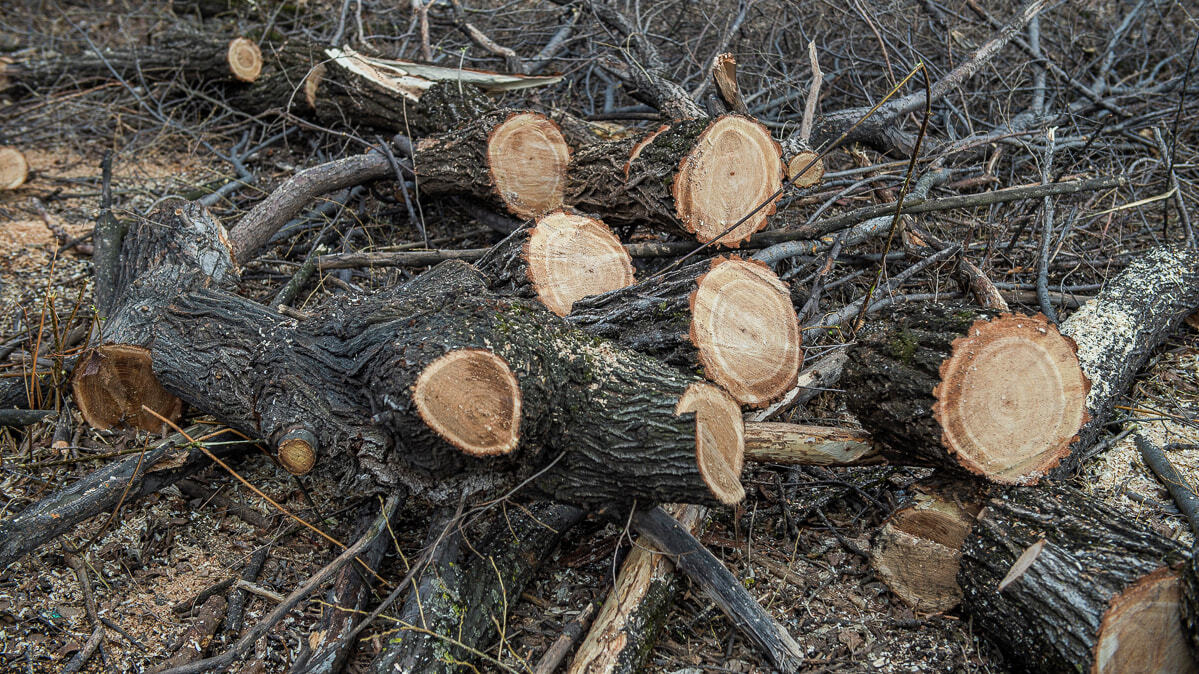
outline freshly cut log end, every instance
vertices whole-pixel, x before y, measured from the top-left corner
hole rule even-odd
[[[507,454],[518,446],[522,396],[518,381],[503,358],[485,349],[461,349],[447,354],[430,363],[420,374],[413,389],[413,398],[422,420],[442,438],[468,455],[482,457]]]
[[[698,468],[703,478],[715,497],[723,504],[732,505],[744,499],[745,493],[740,481],[745,449],[744,428],[739,405],[720,388],[704,382],[690,384],[679,400],[674,414],[694,413],[696,421],[696,455]]]
[[[1069,446],[1088,417],[1086,402],[1090,384],[1079,365],[1076,346],[1041,315],[1003,314],[994,319],[976,321],[964,336],[954,340],[952,354],[940,367],[941,381],[934,390],[934,417],[943,429],[942,444],[968,469],[999,483],[1016,484],[1037,480],[1069,453]]]
[[[316,463],[317,453],[319,442],[316,437],[311,431],[301,428],[296,428],[284,433],[277,446],[277,454],[281,465],[292,474],[299,475],[304,475],[310,472]]]
[[[28,164],[23,154],[14,147],[0,147],[0,189],[10,190],[20,188],[28,178]]]
[[[226,57],[230,72],[236,80],[247,83],[251,83],[257,80],[262,68],[263,62],[261,51],[255,42],[247,38],[239,37],[229,42]]]
[[[500,198],[510,212],[520,217],[527,218],[544,214],[563,205],[566,176],[570,158],[570,149],[558,126],[545,116],[537,113],[522,112],[513,114],[491,131],[487,146],[487,161],[492,180]]]
[[[630,256],[619,240],[603,222],[586,216],[559,210],[541,217],[530,232],[525,248],[528,278],[541,302],[560,317],[568,314],[575,300],[628,286],[634,282],[634,272]]]
[[[177,421],[182,411],[182,403],[178,398],[164,390],[153,372],[150,351],[134,345],[112,344],[98,347],[84,354],[76,364],[72,377],[72,389],[75,402],[85,420],[96,429],[109,429],[123,423],[151,432],[159,432],[162,428],[162,420],[143,409],[143,405],[172,421]]]
[[[1162,568],[1135,583],[1113,599],[1102,621],[1094,655],[1093,674],[1116,674],[1124,672],[1151,672],[1164,674],[1199,671],[1199,667],[1190,650],[1187,635],[1179,618],[1179,604],[1181,597],[1179,575],[1171,569]]]
[[[686,230],[693,233],[700,242],[707,243],[718,237],[721,245],[734,248],[765,226],[769,216],[773,214],[782,178],[781,149],[764,126],[749,118],[737,115],[725,115],[712,122],[701,134],[691,152],[682,159],[672,185],[676,213]],[[764,202],[768,204],[727,235],[720,235]]]
[[[634,144],[630,152],[629,157],[625,165],[624,171],[625,179],[628,179],[633,161],[637,159],[645,147],[661,134],[670,128],[669,124],[664,124],[644,136]]]
[[[735,258],[719,258],[700,280],[691,298],[691,341],[698,351],[698,358],[708,378],[725,388],[739,403],[753,405],[762,405],[786,393],[795,383],[803,358],[801,335],[796,314],[787,289],[770,268],[759,262]]]
[[[822,180],[824,173],[824,164],[817,153],[810,151],[802,151],[793,156],[787,166],[787,176],[791,183],[797,187],[804,188],[818,184]],[[812,165],[805,170],[802,170],[810,164]]]

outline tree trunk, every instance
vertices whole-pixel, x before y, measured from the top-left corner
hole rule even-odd
[[[1054,486],[1008,488],[989,499],[965,542],[958,580],[964,593],[963,608],[971,614],[976,630],[1001,646],[1006,656],[1029,671],[1152,672],[1197,672],[1199,668],[1191,655],[1180,619],[1178,570],[1188,555],[1183,547],[1070,487]]]

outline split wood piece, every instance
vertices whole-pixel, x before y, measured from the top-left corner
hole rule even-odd
[[[150,353],[146,348],[127,344],[110,344],[94,348],[84,353],[76,364],[72,377],[72,392],[75,403],[83,417],[93,428],[108,429],[124,424],[151,432],[160,432],[165,424],[159,417],[143,409],[143,405],[166,419],[177,421],[182,412],[182,403],[178,398],[164,390],[153,373]]]
[[[776,194],[782,183],[782,163],[779,147],[765,127],[749,117],[732,114],[716,118],[678,122],[641,140],[614,141],[580,149],[572,165],[566,202],[583,211],[602,213],[609,225],[647,223],[687,235],[705,243],[719,238],[718,244],[734,249],[764,227],[775,209]],[[765,206],[730,233],[724,232],[764,202]]]
[[[497,111],[450,132],[423,139],[416,144],[414,162],[422,192],[426,194],[467,194],[482,198],[520,218],[531,218],[562,207],[568,166],[570,161],[570,148],[557,124],[540,113],[525,111]]]
[[[21,151],[12,147],[0,147],[0,190],[14,190],[22,186],[28,178],[28,162]]]
[[[438,562],[426,569],[412,598],[407,602],[397,625],[399,630],[391,635],[384,649],[366,670],[372,672],[457,672],[463,663],[472,662],[496,640],[502,637],[507,615],[542,562],[551,557],[563,535],[582,519],[583,511],[562,504],[536,503],[526,507],[510,508],[496,516],[482,539],[471,544],[473,555],[460,551],[457,540],[444,541],[447,550],[436,556]],[[459,553],[467,559],[458,562]]]
[[[962,545],[981,506],[979,490],[972,482],[931,480],[914,486],[910,502],[893,513],[878,531],[871,549],[871,566],[882,581],[906,604],[919,613],[940,613],[956,607],[961,601],[962,593],[957,581]]]
[[[568,669],[567,674],[634,674],[640,671],[651,652],[681,584],[671,560],[644,538],[640,538],[626,556],[615,582],[591,628],[575,655]],[[708,519],[707,509],[693,505],[670,505],[663,509],[693,536],[699,537]]]
[[[977,307],[933,304],[916,307],[903,306],[877,319],[858,335],[858,344],[850,350],[844,377],[848,406],[893,462],[939,466],[961,473],[977,474],[997,483],[1014,484],[1034,482],[1065,457],[1079,429],[1087,419],[1086,402],[1089,384],[1079,365],[1074,343],[1039,315],[1000,314]]]
[[[787,465],[854,466],[875,465],[887,463],[866,433],[841,428],[812,426],[773,422],[745,422],[745,459],[749,461]]]
[[[639,533],[653,542],[670,557],[676,566],[711,599],[717,604],[743,636],[764,653],[774,668],[787,672],[795,672],[803,663],[802,649],[780,624],[758,604],[739,581],[705,548],[683,527],[659,506],[649,510],[634,512],[632,523]]]
[[[557,210],[538,218],[532,227],[519,229],[491,249],[475,266],[493,279],[492,289],[497,292],[525,297],[535,297],[558,316],[567,316],[576,300],[629,286],[634,282],[634,271],[629,253],[606,225],[600,220],[566,210]]]
[[[1188,647],[1181,620],[1179,568],[1187,558],[1186,548],[1074,489],[1054,484],[1032,488],[1008,488],[987,501],[964,545],[958,580],[963,590],[963,608],[971,615],[976,631],[997,644],[1019,666],[1030,671],[1149,672],[1198,672],[1199,668]]]
[[[770,268],[759,262],[733,257],[720,257],[682,268],[629,287],[576,302],[567,320],[591,333],[614,340],[629,348],[658,356],[670,363],[688,368],[702,367],[706,377],[723,387],[741,404],[763,405],[789,391],[795,383],[803,358],[801,337],[797,317],[787,289]]]
[[[729,53],[723,53],[715,56],[711,69],[711,76],[721,98],[730,111],[743,115],[748,115],[749,113],[741,94],[737,80],[736,70],[737,62],[733,54]]]

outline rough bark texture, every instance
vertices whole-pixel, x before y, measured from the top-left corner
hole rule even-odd
[[[1191,558],[1184,567],[1182,574],[1182,597],[1183,623],[1194,658],[1199,658],[1199,544],[1195,544],[1191,552]]]
[[[1185,646],[1177,609],[1167,606],[1166,625],[1145,621],[1143,634],[1125,634],[1120,643],[1110,640],[1101,644],[1102,633],[1118,622],[1108,608],[1120,605],[1122,593],[1155,574],[1175,574],[1188,552],[1175,541],[1167,539],[1074,489],[1057,485],[1005,488],[989,500],[964,545],[958,579],[964,594],[963,607],[972,617],[977,632],[995,641],[1018,666],[1029,671],[1130,671],[1130,664],[1140,671],[1197,671]],[[1020,574],[1008,575],[1019,556],[1042,540],[1039,553]],[[1125,669],[1112,669],[1122,663]]]
[[[362,125],[411,136],[442,132],[482,116],[496,107],[478,87],[451,82],[430,82],[416,77],[410,86],[401,91],[398,84],[389,86],[354,73],[339,59],[325,59],[305,81],[303,96],[317,118],[327,124],[357,126]]]

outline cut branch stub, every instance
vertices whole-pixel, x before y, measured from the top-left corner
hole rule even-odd
[[[809,150],[804,150],[794,155],[787,165],[787,177],[795,187],[805,188],[818,184],[822,180],[824,173],[824,164],[817,153]],[[807,166],[807,170],[802,170]]]
[[[634,272],[629,254],[619,240],[603,222],[586,216],[560,211],[555,211],[540,218],[530,232],[525,247],[528,280],[544,305],[559,316],[568,315],[575,300],[632,285],[634,281]]]
[[[700,279],[691,299],[691,319],[690,336],[707,377],[724,387],[739,402],[752,405],[765,404],[786,392],[794,384],[803,360],[802,343],[797,317],[787,289],[773,272],[763,263],[737,258],[714,260],[711,270]]]
[[[740,481],[744,458],[745,444],[743,423],[738,404],[718,387],[702,382],[697,382],[688,386],[679,400],[675,414],[694,413],[696,423],[696,455],[699,472],[717,499],[727,505],[735,504],[746,496]]]
[[[712,122],[699,137],[690,153],[682,159],[671,188],[677,216],[687,231],[693,233],[700,242],[706,243],[718,237],[727,229],[762,203],[769,201],[768,205],[719,240],[722,245],[735,247],[765,226],[768,218],[774,212],[776,199],[770,199],[781,187],[781,150],[766,128],[754,120],[737,115],[725,115]]]
[[[14,147],[0,147],[0,189],[8,190],[17,189],[25,183],[28,175],[28,164],[23,154]]]
[[[413,392],[413,399],[422,420],[442,438],[468,455],[481,457],[508,454],[518,445],[522,397],[518,381],[503,358],[485,349],[462,349],[450,352],[430,363],[418,376]]]
[[[289,429],[281,437],[277,445],[277,454],[280,464],[291,473],[297,475],[304,475],[311,471],[316,461],[319,442],[315,435],[311,430],[302,427]]]
[[[500,198],[511,213],[526,218],[546,213],[563,205],[566,172],[569,164],[570,149],[557,125],[546,117],[538,113],[522,112],[513,114],[492,130],[487,142],[487,160],[492,179]]]
[[[177,420],[182,412],[182,403],[177,397],[165,391],[153,373],[150,352],[143,347],[120,344],[111,344],[98,347],[85,353],[76,364],[72,379],[72,389],[75,402],[85,420],[96,429],[109,429],[123,422],[135,427],[153,432],[161,431],[163,421],[141,408],[143,404],[171,422]]]
[[[1061,335],[1043,315],[1004,314],[995,319],[976,321],[965,336],[953,341],[953,355],[940,366],[941,381],[934,390],[934,417],[944,430],[942,443],[967,469],[1002,483],[1018,483],[1030,476],[1041,476],[1069,453],[1069,445],[1088,418],[1086,401],[1090,386],[1079,365],[1074,341]]]
[[[260,49],[254,41],[243,37],[239,37],[229,42],[226,58],[230,72],[236,80],[248,83],[254,82],[258,77],[262,69],[263,61]]]

